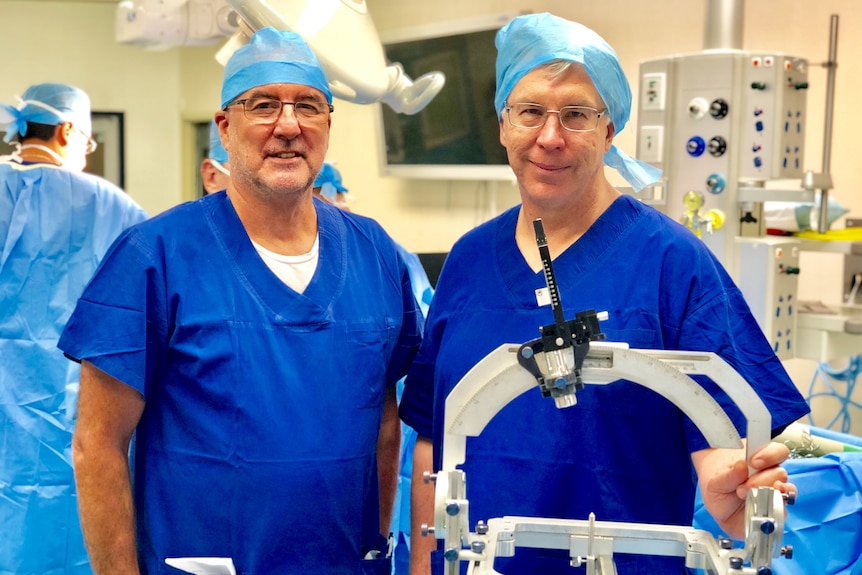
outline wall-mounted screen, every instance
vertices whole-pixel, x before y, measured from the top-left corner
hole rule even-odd
[[[401,64],[407,74],[414,79],[433,71],[444,72],[446,80],[444,87],[426,107],[415,115],[398,114],[385,104],[379,106],[379,122],[382,143],[383,175],[418,179],[513,180],[514,176],[508,166],[506,152],[499,142],[499,125],[494,108],[496,50],[494,41],[497,30],[515,15],[499,15],[491,17],[438,24],[380,34],[387,60]]]

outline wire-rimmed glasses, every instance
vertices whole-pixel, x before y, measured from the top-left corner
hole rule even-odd
[[[85,155],[89,155],[93,153],[97,149],[98,145],[97,141],[91,136],[87,134],[83,131],[73,126],[73,129],[81,135],[87,140],[87,144],[85,150]]]
[[[505,107],[510,124],[518,128],[536,129],[541,128],[545,123],[549,114],[554,113],[558,115],[561,126],[568,131],[577,132],[590,132],[598,126],[598,119],[607,113],[607,109],[600,111],[592,107],[578,106],[565,106],[558,110],[549,109],[541,104],[531,103],[515,103]]]
[[[255,97],[246,99],[235,100],[227,104],[225,108],[234,105],[241,105],[246,118],[254,123],[270,123],[275,121],[280,117],[283,107],[287,105],[291,106],[298,123],[308,125],[318,125],[326,122],[330,113],[334,112],[334,108],[331,104],[311,99],[294,102],[286,102],[271,98],[261,97]]]

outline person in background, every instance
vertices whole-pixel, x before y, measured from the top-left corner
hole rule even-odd
[[[83,172],[88,154],[94,150],[89,96],[79,88],[59,83],[44,83],[29,87],[17,105],[0,105],[0,126],[6,126],[4,141],[16,143],[16,153],[0,162],[0,369],[0,441],[0,533],[0,573],[35,574],[61,573],[88,574],[90,568],[79,525],[71,448],[79,379],[79,365],[70,363],[56,347],[61,332],[77,300],[114,239],[127,227],[146,219],[148,214],[120,189],[104,179]]]
[[[212,193],[226,189],[230,178],[230,172],[228,155],[221,142],[218,127],[214,120],[211,120],[209,128],[209,144],[207,157],[202,160],[200,168],[201,179],[205,193]]]
[[[340,172],[331,162],[325,162],[313,185],[315,195],[343,209],[350,211],[347,200],[347,195],[348,189],[344,186]]]
[[[333,108],[329,84],[318,59],[298,34],[264,27],[226,62],[219,110],[214,117],[232,169],[227,189],[173,208],[122,235],[80,299],[58,346],[82,364],[79,422],[74,438],[76,475],[85,538],[96,573],[174,573],[166,559],[220,556],[240,573],[390,573],[386,544],[396,483],[400,434],[395,390],[421,342],[422,322],[406,268],[392,240],[376,222],[313,198],[312,185],[327,153]],[[126,454],[133,434],[132,472]]]
[[[499,31],[495,103],[500,137],[519,186],[521,204],[467,233],[453,246],[442,271],[429,312],[423,345],[409,372],[400,408],[401,418],[418,432],[413,470],[411,573],[427,574],[435,539],[420,537],[419,524],[433,525],[434,486],[422,482],[422,472],[440,470],[444,399],[466,372],[501,344],[538,338],[538,327],[553,323],[553,312],[536,297],[546,282],[532,222],[542,220],[566,318],[589,309],[610,312],[600,327],[610,341],[625,342],[634,348],[715,351],[753,386],[771,412],[775,434],[809,410],[762,333],[740,292],[716,258],[695,235],[656,210],[615,189],[605,176],[605,165],[616,169],[637,191],[657,179],[658,171],[629,157],[612,144],[630,117],[631,91],[614,51],[599,35],[584,26],[546,13],[518,16]],[[636,383],[621,381],[608,385],[589,385],[577,392],[578,404],[562,410],[538,393],[525,393],[507,405],[467,447],[465,464],[471,524],[504,515],[582,519],[594,512],[597,520],[691,526],[697,477],[706,506],[728,536],[743,538],[745,497],[750,486],[772,486],[784,492],[794,491],[781,464],[788,456],[788,448],[775,442],[755,453],[750,462],[756,472],[749,477],[742,450],[711,449],[701,433],[672,402]],[[569,573],[568,551],[519,549],[513,558],[498,558],[495,568],[504,574]],[[683,573],[683,558],[614,554],[618,574]],[[735,424],[744,433],[739,410],[730,412]],[[728,407],[729,398],[716,391],[716,399]]]

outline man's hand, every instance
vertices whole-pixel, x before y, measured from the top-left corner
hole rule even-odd
[[[781,465],[789,456],[789,450],[785,445],[773,442],[753,454],[750,463],[754,471],[750,478],[748,467],[744,459],[744,450],[720,449],[707,449],[691,454],[698,476],[702,497],[706,508],[727,536],[742,541],[745,536],[745,500],[750,489],[756,487],[772,487],[783,493],[796,492],[796,486],[787,482],[788,476],[787,472]]]

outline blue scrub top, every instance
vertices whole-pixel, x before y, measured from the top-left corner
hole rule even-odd
[[[45,164],[22,164],[0,161],[0,359],[0,429],[2,452],[0,463],[0,573],[61,573],[85,575],[91,572],[79,525],[71,455],[71,444],[78,387],[79,366],[65,358],[55,345],[76,301],[112,242],[124,229],[147,218],[147,214],[119,188],[98,177]]]
[[[413,296],[406,266],[392,241],[375,222],[316,200],[320,245],[318,268],[303,294],[280,282],[256,253],[226,193],[220,192],[174,208],[121,236],[79,303],[59,344],[70,356],[88,361],[142,393],[147,404],[137,430],[134,478],[140,552],[146,573],[174,573],[163,564],[166,556],[231,556],[240,573],[365,573],[370,562],[360,560],[369,550],[380,548],[376,445],[386,389],[404,375],[421,339],[421,315]]]
[[[588,385],[578,393],[578,405],[560,411],[536,389],[521,395],[493,418],[479,438],[468,438],[465,464],[471,523],[505,515],[585,519],[594,511],[598,520],[691,525],[696,481],[689,453],[709,446],[698,430],[670,401],[636,383],[622,381],[607,385]],[[659,212],[627,196],[619,197],[579,240],[556,258],[554,267],[567,319],[584,310],[609,311],[610,318],[599,325],[610,341],[626,342],[633,348],[715,351],[752,383],[772,413],[774,427],[782,427],[808,412],[808,407],[782,367],[729,276],[697,237]],[[408,375],[400,409],[403,421],[434,441],[436,470],[440,468],[444,403],[447,395],[469,369],[502,343],[521,343],[539,337],[538,328],[555,320],[549,307],[538,307],[534,290],[545,287],[544,274],[531,271],[514,241],[518,206],[463,236],[448,255],[431,304],[423,345]],[[513,560],[496,562],[502,573],[568,573],[568,553],[519,551]],[[617,556],[619,574],[673,572],[681,571],[681,561]],[[738,411],[731,407],[731,414],[742,434],[745,430]],[[715,388],[718,400],[728,407],[733,404]],[[661,571],[669,565],[678,571]]]

